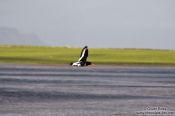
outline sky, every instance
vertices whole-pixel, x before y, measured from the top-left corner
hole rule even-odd
[[[163,49],[175,49],[175,6],[175,0],[0,0],[0,27],[5,28],[12,28],[17,30],[23,34],[32,34],[37,35],[39,39],[47,45],[54,46],[70,46],[81,47],[87,44],[89,47],[112,48],[140,48]]]

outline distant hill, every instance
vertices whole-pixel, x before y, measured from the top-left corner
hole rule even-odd
[[[12,45],[45,45],[44,42],[41,41],[37,35],[31,34],[26,34],[20,33],[17,29],[13,28],[0,27],[0,43],[1,45],[5,44]]]

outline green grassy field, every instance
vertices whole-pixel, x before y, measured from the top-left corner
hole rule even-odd
[[[79,57],[80,51],[81,53],[81,48],[76,48],[56,47],[46,47],[26,46],[0,46],[0,63],[4,63],[23,64],[69,64],[70,62],[77,61]],[[91,61],[96,64],[140,64],[165,65],[175,65],[175,50],[161,50],[141,49],[105,49],[89,48],[89,54],[88,61]]]

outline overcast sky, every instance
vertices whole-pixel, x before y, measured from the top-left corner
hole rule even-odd
[[[49,45],[66,46],[64,45],[77,46],[81,47],[87,45],[90,47],[101,47],[124,48],[145,48],[168,49],[175,49],[175,0],[0,0],[0,27],[4,27],[13,28],[17,29],[20,33],[33,34],[37,35],[40,39]]]

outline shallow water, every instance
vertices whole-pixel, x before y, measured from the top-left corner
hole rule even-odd
[[[9,116],[119,116],[123,116],[127,115],[132,116],[138,115],[137,112],[140,111],[145,111],[145,108],[150,107],[162,107],[166,108],[166,112],[171,111],[175,112],[175,67],[137,67],[115,66],[80,67],[58,66],[36,66],[14,65],[6,65],[0,64],[0,115]],[[175,116],[175,113],[171,114]]]

